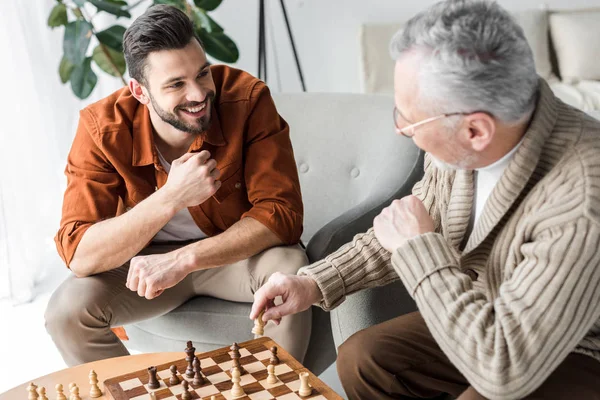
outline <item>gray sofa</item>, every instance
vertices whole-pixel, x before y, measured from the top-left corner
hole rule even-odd
[[[273,96],[279,111],[289,124],[300,177],[305,208],[305,220],[302,241],[306,244],[308,256],[311,262],[321,259],[352,239],[355,234],[365,231],[371,226],[373,218],[394,199],[409,194],[414,183],[422,176],[423,154],[412,142],[394,133],[392,117],[393,100],[390,96],[357,94],[281,94]],[[126,344],[129,348],[145,352],[182,351],[187,340],[192,340],[199,352],[209,350],[252,338],[251,331],[253,324],[248,318],[251,304],[229,302],[207,297],[196,297],[166,315],[125,327],[130,339]],[[345,303],[329,314],[313,306],[313,329],[304,365],[318,375],[335,361],[337,347],[353,333],[374,324],[415,309],[415,305],[400,282],[385,287],[367,290],[348,297]]]

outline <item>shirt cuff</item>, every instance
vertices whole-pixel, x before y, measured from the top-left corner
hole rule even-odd
[[[458,268],[459,262],[457,255],[441,234],[437,233],[427,233],[408,240],[395,251],[392,256],[392,264],[403,282],[406,288],[413,297],[420,284],[431,275],[441,270],[448,268]]]
[[[323,296],[321,302],[317,305],[326,311],[330,311],[345,301],[345,294],[346,292],[344,282],[339,272],[332,263],[325,260],[321,260],[298,270],[297,275],[310,277],[316,282]]]

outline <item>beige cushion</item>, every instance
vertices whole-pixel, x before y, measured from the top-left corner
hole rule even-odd
[[[600,10],[581,10],[566,12],[558,12],[550,14],[550,26],[552,38],[556,52],[560,75],[565,82],[574,83],[583,80],[600,80]]]
[[[367,93],[393,93],[393,63],[389,54],[389,44],[393,35],[402,27],[402,23],[392,23],[388,24],[368,24],[362,25],[360,30],[361,68],[363,91]],[[554,80],[549,54],[548,15],[547,10],[530,10],[514,13],[516,21],[523,27],[525,36],[531,46],[538,74],[548,80]]]
[[[523,28],[524,34],[532,50],[537,72],[540,76],[547,80],[553,80],[557,78],[553,74],[550,56],[549,29],[548,12],[545,10],[529,10],[525,11],[512,13],[518,24]]]

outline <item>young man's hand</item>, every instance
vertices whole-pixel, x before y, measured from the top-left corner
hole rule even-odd
[[[214,195],[221,185],[221,183],[218,179],[220,175],[220,171],[216,168],[217,162],[210,158],[210,153],[205,150],[198,153],[186,153],[181,157],[173,161],[168,177],[167,181],[163,189],[169,192],[178,203],[178,209],[186,208],[204,203],[207,199]]]
[[[189,266],[191,262],[187,257],[183,251],[176,250],[163,254],[156,254],[144,256],[138,256],[131,259],[126,285],[131,290],[137,292],[139,296],[151,299],[157,297],[167,289],[174,286],[183,280],[189,272]]]

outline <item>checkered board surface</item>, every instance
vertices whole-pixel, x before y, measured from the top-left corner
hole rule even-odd
[[[342,400],[342,398],[334,392],[271,339],[265,337],[240,344],[240,363],[248,373],[241,376],[241,384],[246,394],[241,400],[268,400],[272,399],[293,400],[307,399],[314,400],[323,400],[327,399]],[[148,373],[146,369],[109,379],[104,382],[106,390],[116,400],[151,400],[150,392],[154,392],[156,400],[180,400],[183,389],[182,385],[169,385],[171,374],[169,367],[176,364],[180,380],[185,379],[189,382],[190,393],[193,399],[209,400],[214,395],[217,400],[230,400],[232,384],[230,370],[232,363],[229,353],[229,346],[214,351],[196,355],[200,361],[205,382],[202,386],[192,385],[192,379],[184,376],[187,365],[184,351],[182,358],[169,363],[156,366],[161,387],[154,390],[148,388]],[[268,384],[266,380],[268,376],[267,368],[271,355],[270,348],[277,345],[280,362],[275,368],[275,373],[279,380],[276,384]],[[313,390],[310,396],[300,397],[298,391],[300,386],[299,373],[309,372],[309,383]]]

